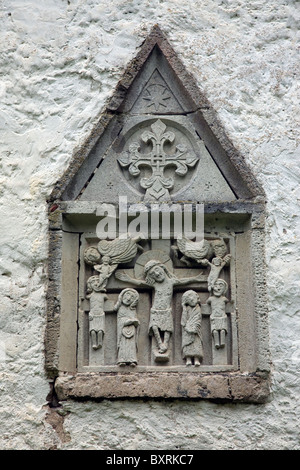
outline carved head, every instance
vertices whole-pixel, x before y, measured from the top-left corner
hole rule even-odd
[[[191,290],[187,290],[182,296],[182,306],[188,306],[195,307],[198,303],[200,306],[200,299],[198,295],[195,291]]]
[[[114,308],[114,310],[118,310],[121,304],[128,306],[133,310],[136,306],[138,302],[139,298],[139,294],[135,289],[129,288],[125,288],[127,289],[122,290],[120,294],[119,295],[118,300]]]
[[[214,284],[213,289],[213,294],[217,297],[219,297],[223,295],[227,292],[228,286],[227,282],[225,280],[221,279],[217,279]]]
[[[212,241],[212,244],[214,252],[217,257],[223,258],[227,253],[227,246],[223,238],[220,239]]]
[[[90,246],[92,247],[88,247],[84,252],[84,261],[88,264],[94,266],[94,265],[99,263],[101,259],[101,256],[99,252],[96,247]]]
[[[101,290],[101,285],[98,274],[90,277],[87,282],[87,292],[90,293],[94,291],[96,292],[100,292]]]
[[[151,260],[146,263],[144,270],[145,280],[149,285],[153,285],[156,282],[162,282],[164,281],[166,276],[171,277],[171,276],[167,269],[165,265],[159,261],[155,260]]]

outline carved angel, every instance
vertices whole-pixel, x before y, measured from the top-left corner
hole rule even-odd
[[[227,246],[225,241],[223,238],[219,238],[219,239],[214,240],[211,242],[215,256],[224,259],[226,258],[226,262],[228,262],[230,255],[228,255]]]
[[[130,261],[134,258],[138,251],[138,247],[136,243],[138,239],[133,239],[127,236],[126,238],[117,238],[113,240],[109,241],[105,240],[101,240],[98,244],[98,250],[102,257],[102,263],[94,266],[94,269],[99,272],[99,281],[102,289],[106,290],[105,289],[107,283],[109,278],[116,269],[119,263],[125,263]]]
[[[191,264],[190,259],[194,260],[198,263],[202,263],[203,260],[209,258],[212,253],[212,249],[211,245],[208,241],[204,239],[199,242],[195,242],[190,240],[183,236],[182,238],[177,238],[177,246],[172,247],[175,253],[178,258],[178,251],[180,251],[184,256],[179,260],[189,266]]]
[[[98,244],[98,249],[101,255],[109,257],[111,264],[116,265],[114,264],[125,263],[130,261],[136,256],[138,249],[137,238],[133,239],[127,236],[128,237],[124,238],[120,237],[110,241],[106,240],[101,240]]]
[[[116,263],[112,263],[111,265],[111,261],[109,256],[104,255],[102,258],[102,263],[98,265],[94,265],[94,269],[99,272],[99,282],[101,290],[104,291],[107,284],[109,278],[119,265]]]
[[[106,287],[108,280],[118,266],[119,263],[125,263],[131,261],[137,253],[138,249],[143,250],[137,243],[140,238],[130,238],[127,234],[126,238],[124,237],[117,238],[111,241],[103,240],[100,241],[97,248],[92,246],[87,248],[84,253],[84,258],[85,262],[93,267],[99,274],[98,279],[99,291],[104,292],[106,291]]]

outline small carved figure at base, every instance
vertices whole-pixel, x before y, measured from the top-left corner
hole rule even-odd
[[[208,298],[207,303],[211,308],[210,322],[211,320],[211,330],[214,341],[215,348],[217,349],[221,348],[225,346],[226,335],[227,331],[227,326],[226,303],[230,301],[224,296],[228,288],[227,282],[222,279],[217,279],[213,287],[213,295]]]
[[[121,291],[117,302],[113,310],[117,312],[117,364],[120,366],[124,366],[129,365],[133,367],[137,365],[137,341],[139,321],[136,315],[136,308],[139,298],[138,292],[134,289],[127,288]]]
[[[95,351],[103,346],[103,342],[105,330],[105,322],[104,303],[107,298],[106,294],[102,292],[100,281],[98,276],[91,276],[87,282],[87,293],[86,297],[90,300],[89,323],[89,328],[91,339],[92,347]]]
[[[183,308],[181,321],[182,329],[182,347],[183,357],[186,362],[186,366],[192,366],[190,365],[200,366],[203,358],[202,329],[201,331],[202,316],[201,313],[200,300],[198,294],[192,290],[187,290],[182,297],[182,308]]]

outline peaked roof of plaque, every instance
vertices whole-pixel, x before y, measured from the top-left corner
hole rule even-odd
[[[118,84],[105,110],[84,144],[74,154],[68,169],[55,186],[49,199],[51,203],[63,200],[74,200],[82,198],[90,183],[96,187],[95,176],[102,162],[111,158],[108,150],[114,148],[114,141],[121,135],[129,116],[131,120],[141,123],[141,116],[145,119],[150,117],[159,119],[177,116],[188,118],[205,147],[207,166],[215,182],[214,187],[221,184],[217,202],[222,201],[222,183],[227,197],[226,201],[264,199],[264,191],[245,163],[243,156],[235,148],[223,129],[213,108],[199,88],[195,79],[186,69],[159,26],[155,25],[141,47],[134,59],[130,62]],[[200,190],[199,202],[214,201],[211,193],[202,201]],[[86,200],[93,200],[94,191],[90,190]],[[103,201],[105,197],[100,194],[99,199]],[[103,185],[99,179],[97,187]],[[116,188],[119,194],[122,189]],[[101,168],[106,171],[105,164]],[[208,179],[205,184],[210,186]]]

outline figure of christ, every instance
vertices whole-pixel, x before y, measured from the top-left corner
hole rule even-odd
[[[166,353],[169,347],[170,338],[173,332],[173,326],[172,303],[173,291],[175,286],[186,285],[195,282],[203,282],[202,273],[194,277],[178,279],[175,275],[173,275],[161,261],[155,260],[149,260],[144,267],[144,280],[136,279],[123,272],[116,272],[115,275],[118,279],[124,282],[129,282],[134,285],[142,287],[152,287],[154,290],[154,297],[152,306],[150,311],[149,332],[150,336],[154,335],[157,345],[159,353],[162,354]]]

